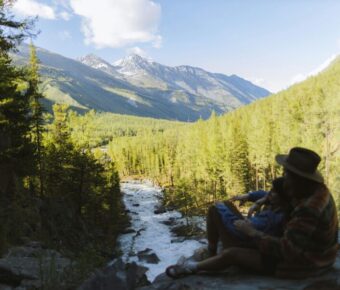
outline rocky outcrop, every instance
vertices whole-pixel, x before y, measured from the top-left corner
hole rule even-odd
[[[214,290],[218,289],[239,290],[271,290],[275,289],[286,290],[340,290],[340,254],[332,270],[324,275],[301,280],[294,280],[282,279],[266,276],[250,274],[236,267],[230,267],[227,271],[216,273],[204,273],[192,275],[177,279],[172,279],[163,274],[159,275],[152,283],[148,282],[145,275],[147,268],[139,266],[135,263],[127,264],[123,263],[120,259],[116,260],[112,265],[94,273],[78,290],[169,290]],[[206,258],[207,252],[199,248],[190,259],[199,260]]]
[[[147,268],[139,266],[135,263],[127,264],[123,263],[121,259],[117,259],[109,266],[101,270],[97,270],[94,274],[77,289],[80,290],[132,290],[138,287],[143,286],[150,284],[145,275]]]
[[[225,272],[224,274],[212,275],[205,274],[189,276],[178,280],[173,280],[162,275],[150,286],[139,288],[139,290],[214,290],[218,289],[239,290],[271,290],[275,289],[286,290],[336,290],[340,289],[340,279],[333,274],[331,277],[321,277],[303,280],[304,281],[296,280],[282,280],[269,277],[254,276],[248,275],[240,275],[242,274],[235,275]]]
[[[144,287],[138,289],[141,290],[213,290],[217,289],[240,290],[270,290],[274,289],[291,290],[340,290],[340,255],[338,255],[337,261],[331,271],[321,276],[300,280],[296,280],[280,279],[272,277],[249,274],[237,268],[233,267],[224,272],[216,273],[204,273],[197,275],[192,275],[177,279],[172,279],[163,274],[159,275],[151,285]]]
[[[64,257],[57,251],[49,249],[44,249],[40,243],[36,242],[30,242],[24,246],[11,248],[5,256],[0,259],[0,289],[12,290],[13,289],[22,290],[39,289],[43,287],[46,288],[49,283],[54,283],[58,281],[62,283],[62,276],[64,272],[71,264],[70,260]]]

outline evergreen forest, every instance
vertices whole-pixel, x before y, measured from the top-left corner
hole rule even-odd
[[[223,200],[239,194],[258,189],[268,190],[272,180],[282,173],[274,158],[277,153],[286,153],[294,146],[306,147],[316,151],[322,158],[320,169],[340,209],[340,57],[319,74],[285,90],[221,116],[212,113],[210,119],[188,123],[89,111],[82,115],[63,104],[53,104],[53,115],[43,108],[44,97],[40,90],[39,64],[34,45],[30,46],[30,65],[23,67],[14,66],[10,55],[23,40],[32,37],[34,24],[30,21],[17,21],[7,10],[10,1],[0,1],[0,235],[0,254],[4,253],[10,246],[20,244],[28,240],[41,240],[48,246],[73,255],[90,269],[102,263],[114,252],[116,238],[127,223],[120,192],[120,181],[131,178],[148,179],[165,188],[166,204],[175,206],[187,215],[204,215],[208,206],[218,200]]]
[[[323,158],[319,168],[339,205],[340,187],[340,179],[339,174],[340,162],[340,59],[339,56],[329,67],[318,75],[314,76],[279,93],[253,103],[219,117],[213,113],[208,121],[200,120],[193,124],[179,128],[169,128],[160,132],[146,132],[133,136],[119,136],[110,141],[107,151],[116,164],[121,176],[147,176],[167,188],[168,202],[173,203],[189,213],[203,213],[211,202],[227,199],[233,195],[259,189],[268,190],[272,180],[282,173],[274,158],[278,153],[288,153],[289,149],[296,146],[307,147],[317,152]]]
[[[4,254],[10,246],[24,244],[28,241],[40,241],[47,247],[59,250],[78,263],[79,279],[84,279],[90,270],[108,260],[114,252],[116,237],[126,221],[122,206],[118,172],[115,164],[105,152],[92,150],[88,142],[77,141],[72,137],[70,123],[70,114],[66,105],[54,104],[53,109],[53,116],[48,115],[41,104],[44,98],[39,89],[39,61],[36,56],[35,46],[31,45],[29,66],[22,68],[15,67],[9,54],[16,49],[20,42],[35,34],[32,20],[18,21],[9,12],[10,1],[0,1],[0,169],[0,254]]]

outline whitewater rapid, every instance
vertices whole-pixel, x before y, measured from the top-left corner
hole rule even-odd
[[[148,268],[147,275],[149,281],[153,281],[156,276],[164,272],[167,266],[176,263],[181,256],[191,256],[195,250],[203,245],[206,240],[186,240],[182,241],[173,236],[169,227],[162,222],[167,221],[172,218],[179,222],[182,217],[180,213],[176,211],[170,211],[160,214],[155,214],[154,211],[157,206],[162,195],[162,189],[154,186],[149,182],[128,182],[121,184],[121,190],[124,194],[123,200],[131,218],[131,228],[135,231],[130,233],[120,235],[118,239],[123,255],[122,257],[124,262],[135,262]],[[150,248],[151,252],[155,253],[160,260],[157,264],[148,263],[138,258],[137,253]]]

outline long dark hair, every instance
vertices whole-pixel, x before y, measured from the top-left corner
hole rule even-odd
[[[323,183],[318,182],[301,176],[289,170],[285,169],[285,177],[283,178],[289,179],[289,184],[290,190],[291,190],[294,197],[299,199],[308,197],[315,193],[318,190],[322,189],[327,189],[326,185]]]

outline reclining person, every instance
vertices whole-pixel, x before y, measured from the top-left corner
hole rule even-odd
[[[248,212],[248,219],[247,219],[254,228],[267,234],[274,236],[282,236],[284,225],[289,215],[290,207],[287,197],[284,192],[283,185],[284,180],[281,176],[273,181],[271,190],[268,192],[262,190],[253,192],[232,198],[231,201],[240,200],[241,202],[252,201],[255,203]],[[238,230],[237,229],[234,224],[235,221],[244,218],[234,205],[230,202],[218,202],[215,206],[221,218],[224,228],[219,230],[221,231],[225,230],[241,243],[247,245],[252,243],[251,238]],[[215,231],[215,236],[212,232],[213,225],[211,225],[208,234],[208,247],[211,256],[216,254],[218,238],[217,235],[217,231]],[[263,205],[267,205],[264,209],[252,217],[253,212],[257,209],[257,210]],[[209,222],[212,217],[208,217]]]
[[[229,246],[220,254],[199,262],[184,260],[177,264],[167,268],[167,274],[173,277],[204,271],[220,271],[232,265],[236,265],[249,270],[263,274],[268,274],[283,278],[303,278],[320,274],[331,268],[335,261],[338,248],[338,220],[336,207],[333,198],[324,182],[322,175],[316,170],[321,159],[315,152],[304,148],[296,147],[291,149],[288,155],[277,155],[276,160],[284,169],[284,190],[287,195],[292,206],[292,210],[288,221],[284,227],[283,237],[275,237],[255,229],[250,222],[239,219],[234,222],[237,229],[252,239],[255,248],[247,247],[237,244],[237,240],[231,241]],[[218,211],[213,210],[218,214],[214,217],[219,218]],[[209,222],[207,226],[209,231]]]
[[[282,177],[273,180],[271,190],[268,192],[261,190],[234,197],[229,201],[217,203],[209,209],[207,220],[208,250],[210,256],[215,256],[217,252],[217,244],[220,239],[225,250],[231,246],[237,246],[249,248],[255,247],[253,239],[237,229],[234,224],[236,220],[244,220],[244,218],[231,201],[241,201],[239,202],[251,201],[256,202],[248,214],[248,221],[255,229],[274,236],[282,236],[283,232],[283,228],[288,216],[290,208],[287,197],[284,192],[283,185],[284,181]],[[168,267],[166,273],[171,277],[175,277],[181,274],[181,270],[176,265]],[[264,203],[266,206],[264,210],[252,216],[253,211],[260,208]],[[212,259],[211,264],[216,263]]]

